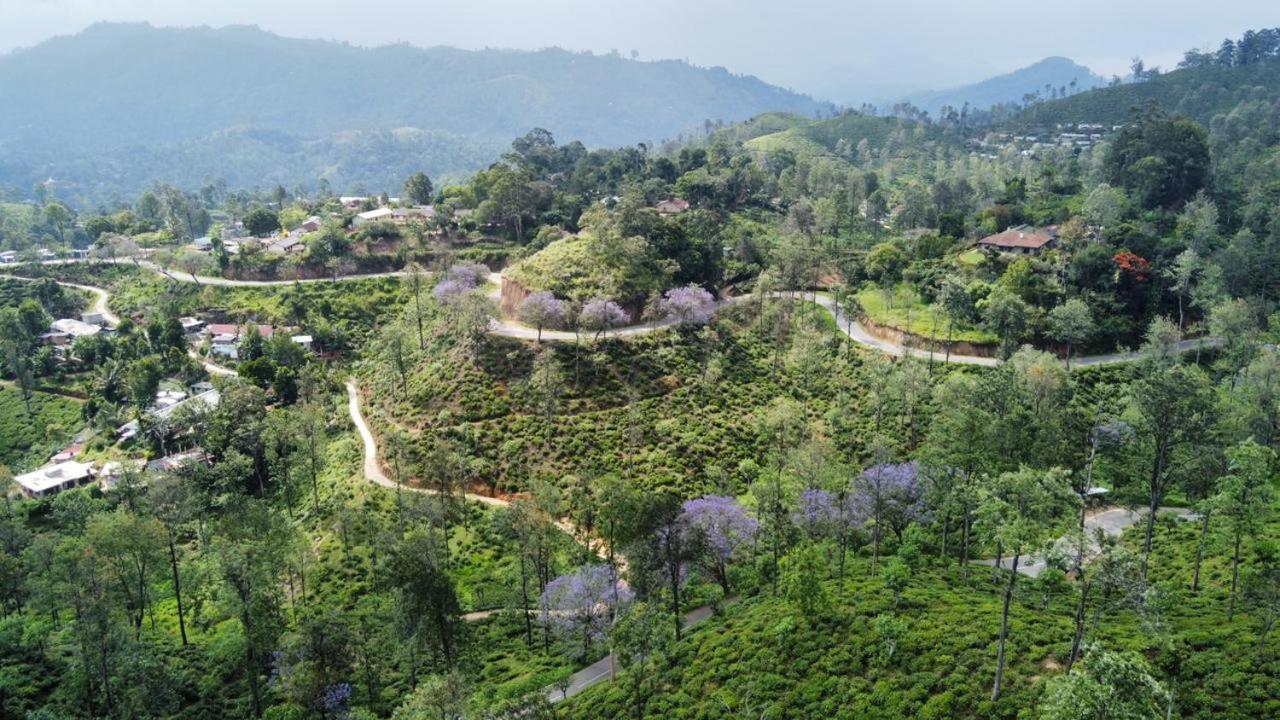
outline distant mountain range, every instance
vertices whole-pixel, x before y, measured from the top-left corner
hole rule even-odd
[[[967,104],[971,109],[984,110],[998,104],[1022,103],[1032,95],[1044,100],[1066,97],[1106,84],[1106,80],[1085,67],[1065,57],[1049,57],[1027,67],[975,83],[950,89],[915,93],[901,99],[936,116],[947,106],[959,110]]]
[[[0,58],[0,184],[23,187],[52,176],[62,196],[89,201],[135,193],[155,179],[191,187],[218,177],[233,187],[314,185],[323,177],[336,190],[396,190],[406,175],[423,168],[436,177],[461,174],[488,165],[514,137],[541,126],[563,141],[580,140],[594,147],[656,142],[703,126],[706,120],[738,121],[772,109],[813,116],[832,106],[721,68],[699,68],[680,61],[646,62],[553,49],[531,52],[499,50],[470,51],[398,45],[367,49],[334,42],[285,38],[251,27],[172,29],[139,24],[101,24]]]

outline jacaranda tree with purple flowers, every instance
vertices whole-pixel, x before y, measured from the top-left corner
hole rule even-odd
[[[842,592],[848,547],[857,538],[857,532],[866,524],[867,516],[854,493],[846,488],[833,493],[820,488],[809,488],[802,493],[798,500],[795,521],[812,540],[831,538],[836,542],[839,549],[838,575]]]
[[[484,266],[470,263],[461,263],[453,266],[446,271],[445,276],[435,287],[432,292],[437,301],[448,304],[462,297],[478,287],[482,279],[488,275],[488,268]]]
[[[464,282],[455,279],[447,278],[438,283],[432,290],[433,297],[439,302],[443,304],[450,304],[475,289],[473,285],[469,285]]]
[[[597,297],[590,300],[584,304],[579,314],[579,324],[581,328],[595,334],[594,340],[598,340],[602,333],[606,335],[609,330],[627,324],[630,318],[627,312],[613,300]]]
[[[680,521],[689,538],[699,564],[720,584],[726,596],[730,593],[729,566],[739,551],[753,542],[760,525],[735,498],[723,496],[709,495],[684,502]]]
[[[672,288],[665,293],[661,304],[663,315],[681,325],[705,325],[711,318],[716,308],[714,297],[706,289],[693,284]]]
[[[581,644],[579,661],[585,662],[593,643],[603,639],[619,608],[631,602],[635,597],[630,588],[620,580],[613,569],[605,565],[586,565],[567,575],[561,576],[547,584],[540,598],[540,614],[542,622],[564,639],[580,638]]]
[[[878,564],[880,544],[886,525],[901,539],[902,532],[909,523],[922,518],[925,512],[924,498],[925,488],[920,478],[918,462],[912,461],[904,463],[880,463],[865,470],[855,481],[854,496],[856,504],[870,519],[873,547],[872,568]]]
[[[567,308],[565,302],[556,298],[551,291],[538,291],[527,296],[520,304],[517,311],[518,318],[526,324],[534,327],[537,331],[537,338],[540,343],[542,330],[546,327],[552,327],[562,324],[565,318]]]

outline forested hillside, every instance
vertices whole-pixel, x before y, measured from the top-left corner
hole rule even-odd
[[[1106,127],[1082,117],[1027,133],[958,111],[935,119],[909,107],[890,118],[850,111],[818,120],[780,111],[705,132],[693,142],[594,150],[541,129],[519,135],[488,166],[459,181],[415,171],[394,183],[402,198],[160,185],[105,209],[76,211],[46,185],[41,201],[0,204],[0,582],[0,716],[38,720],[108,718],[319,720],[719,720],[723,719],[1248,720],[1280,716],[1280,186],[1275,83],[1260,72],[1280,49],[1254,39],[1165,76],[1141,73],[1135,89],[1212,73],[1242,93],[1207,119],[1149,103]],[[1046,115],[1104,90],[1031,107]]]
[[[644,62],[551,49],[535,52],[424,49],[403,45],[366,49],[330,42],[284,38],[249,27],[175,29],[106,24],[0,57],[0,156],[0,183],[26,188],[53,175],[69,197],[104,198],[115,192],[131,196],[153,179],[190,187],[219,176],[235,187],[315,185],[322,177],[343,193],[362,185],[379,192],[407,173],[400,156],[410,156],[437,175],[459,174],[482,167],[509,138],[540,126],[591,145],[651,143],[704,126],[704,122],[741,120],[769,109],[813,114],[825,106],[810,99],[725,70],[697,68],[678,61]]]

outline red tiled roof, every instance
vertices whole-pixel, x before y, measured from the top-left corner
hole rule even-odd
[[[1023,248],[1038,249],[1055,239],[1049,233],[1024,227],[1011,228],[1001,233],[989,236],[979,241],[979,245],[990,246],[1000,248]]]

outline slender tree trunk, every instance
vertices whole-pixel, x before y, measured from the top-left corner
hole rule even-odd
[[[528,648],[533,646],[533,635],[527,578],[525,554],[519,552],[523,615],[525,620],[526,640]]]
[[[179,566],[172,532],[170,532],[168,538],[169,551],[171,563],[171,568],[177,608],[177,616],[179,625],[182,644],[184,647],[188,645],[188,639],[185,627],[184,611],[183,606],[179,572]]]
[[[1082,566],[1078,566],[1077,569],[1080,586],[1080,594],[1077,605],[1074,621],[1075,626],[1071,651],[1066,669],[1068,674],[1079,657],[1084,634],[1087,597],[1090,587],[1085,577],[1085,572]]]
[[[1011,602],[1014,592],[1017,575],[1017,570],[1019,559],[1018,551],[1015,551],[1012,561],[1010,576],[1006,587],[1001,618],[1001,627],[998,646],[997,666],[992,694],[992,701],[998,700],[1001,693],[1004,670],[1006,659],[1006,643],[1008,632],[1008,621]]]
[[[1233,557],[1232,564],[1232,578],[1231,591],[1227,621],[1229,622],[1233,620],[1236,604],[1238,585],[1242,532],[1238,527],[1235,532]]]
[[[1202,528],[1198,542],[1193,574],[1193,580],[1191,589],[1193,593],[1198,592],[1199,588],[1200,574],[1203,554],[1210,522],[1210,510],[1207,506],[1203,511],[1202,522]]]
[[[992,580],[993,584],[999,584],[999,571],[1001,568],[1003,553],[1002,543],[997,542],[997,554],[994,567]]]
[[[970,570],[969,565],[970,530],[971,524],[970,512],[968,507],[966,507],[963,520],[962,537],[962,554],[961,561],[964,579],[968,579]]]
[[[1145,590],[1155,522],[1160,499],[1158,494],[1153,492],[1150,499],[1149,513],[1145,529],[1142,560],[1141,559],[1139,590],[1139,602],[1141,602],[1141,596]]]

